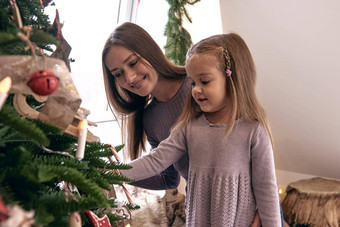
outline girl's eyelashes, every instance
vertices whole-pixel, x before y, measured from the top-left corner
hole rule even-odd
[[[200,80],[199,83],[201,83],[202,85],[206,85],[211,81],[207,80]],[[191,81],[191,86],[194,87],[196,86],[196,82],[195,81]]]
[[[192,88],[193,88],[198,84],[202,82],[199,80],[200,81],[194,80],[191,78],[190,79],[190,83]]]

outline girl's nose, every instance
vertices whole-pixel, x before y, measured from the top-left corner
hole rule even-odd
[[[201,93],[202,91],[201,87],[196,85],[197,86],[193,87],[193,92],[197,93]]]

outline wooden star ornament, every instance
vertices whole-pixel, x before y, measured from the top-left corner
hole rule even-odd
[[[94,227],[111,227],[111,225],[109,219],[106,214],[103,215],[99,218],[96,214],[89,210],[88,209],[85,213],[88,219],[92,225]]]
[[[0,222],[3,221],[7,220],[7,219],[9,216],[9,211],[6,206],[1,197],[0,195]]]

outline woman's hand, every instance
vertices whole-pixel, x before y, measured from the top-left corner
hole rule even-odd
[[[251,226],[252,227],[261,227],[261,221],[258,213],[257,211],[253,222]]]

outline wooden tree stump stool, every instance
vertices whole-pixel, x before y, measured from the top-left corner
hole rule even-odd
[[[290,183],[287,187],[286,191],[287,195],[282,202],[282,208],[285,221],[291,226],[296,225],[302,225],[320,227],[340,227],[340,181],[333,180],[316,177],[318,178],[313,178]]]

